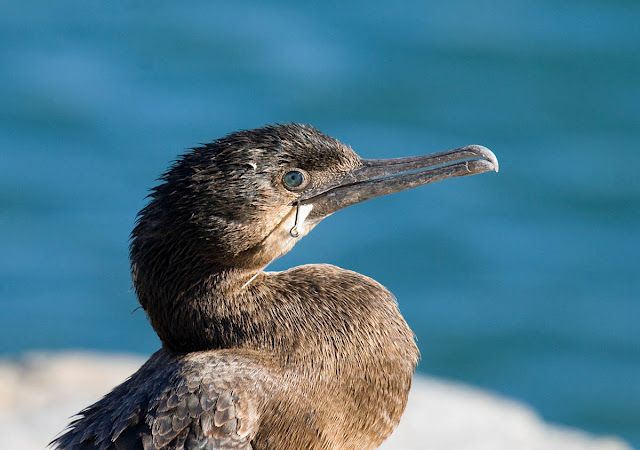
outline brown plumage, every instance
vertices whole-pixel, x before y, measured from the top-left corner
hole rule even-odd
[[[475,146],[423,157],[389,160],[362,160],[348,147],[309,126],[290,124],[234,133],[183,155],[165,175],[142,211],[132,235],[131,256],[133,279],[138,297],[163,345],[132,377],[85,410],[52,445],[61,449],[375,449],[395,428],[404,409],[418,355],[414,336],[399,312],[395,298],[379,283],[358,273],[327,265],[307,265],[276,273],[262,272],[266,265],[288,251],[322,219],[341,208],[366,199],[450,177],[497,170],[497,160],[487,149]]]

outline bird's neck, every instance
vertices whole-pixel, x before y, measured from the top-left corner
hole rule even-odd
[[[389,352],[388,358],[396,358],[399,354],[412,360],[411,354],[417,354],[412,333],[401,316],[394,298],[383,286],[365,276],[329,265],[311,265],[298,267],[283,272],[263,273],[259,269],[227,268],[210,265],[201,260],[199,266],[173,267],[169,272],[151,277],[140,267],[136,278],[136,288],[139,298],[164,346],[171,350],[184,352],[226,348],[249,348],[268,352],[287,362],[303,361],[319,359],[328,364],[338,364],[344,359],[359,360],[362,356],[361,347],[377,348],[380,354]],[[389,338],[403,345],[393,349],[388,346]]]
[[[207,261],[191,254],[190,264],[184,264],[177,258],[163,258],[158,254],[150,263],[132,263],[132,271],[136,292],[140,303],[146,312],[152,326],[166,348],[175,351],[185,352],[242,346],[240,342],[233,343],[242,337],[234,329],[236,324],[232,319],[243,306],[237,302],[244,285],[259,273],[260,269],[231,268]]]

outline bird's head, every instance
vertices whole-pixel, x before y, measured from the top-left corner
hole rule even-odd
[[[135,263],[142,264],[145,254],[144,249],[150,242],[155,247],[174,247],[169,250],[176,254],[184,252],[222,267],[258,269],[285,253],[320,220],[307,220],[313,205],[298,205],[299,200],[311,191],[322,190],[324,186],[332,186],[362,166],[362,161],[349,147],[309,126],[291,124],[238,132],[192,150],[181,157],[162,178],[163,183],[153,190],[150,203],[140,213],[137,226],[133,232],[132,257]]]

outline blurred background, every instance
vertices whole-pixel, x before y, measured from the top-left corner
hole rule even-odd
[[[373,277],[394,292],[423,352],[419,372],[462,381],[522,400],[534,406],[546,420],[601,433],[615,433],[640,447],[640,79],[640,3],[628,0],[439,2],[340,1],[318,5],[287,1],[157,2],[143,7],[134,2],[84,2],[27,0],[6,5],[0,17],[0,358],[14,358],[28,351],[78,349],[151,354],[160,344],[132,293],[127,254],[128,236],[147,194],[171,161],[187,148],[239,129],[290,121],[309,123],[346,143],[367,159],[415,155],[471,144],[487,145],[499,156],[501,172],[448,181],[354,206],[324,221],[290,253],[270,266],[273,271],[311,262],[332,263]]]

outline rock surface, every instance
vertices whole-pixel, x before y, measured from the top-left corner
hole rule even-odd
[[[531,450],[631,450],[630,446],[616,437],[596,437],[579,430],[545,424],[533,410],[523,404],[463,385],[417,375],[401,425],[381,448],[385,450],[435,449],[440,450],[495,450],[508,449]],[[144,361],[143,357],[73,352],[69,353],[32,353],[15,360],[0,361],[0,434],[3,448],[18,450],[42,450],[52,438],[66,426],[70,417],[99,398],[134,372]]]

